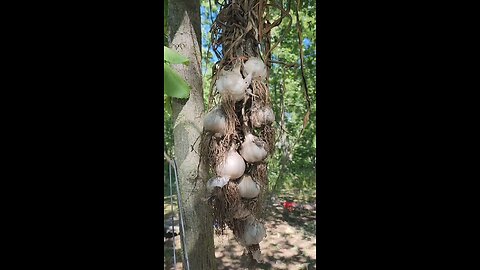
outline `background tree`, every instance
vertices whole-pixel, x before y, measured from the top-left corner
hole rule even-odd
[[[204,105],[203,96],[201,62],[201,38],[200,15],[200,2],[196,0],[176,0],[168,6],[168,17],[169,47],[189,59],[190,65],[172,65],[173,69],[179,73],[191,87],[189,99],[171,98],[172,109],[174,153],[177,164],[182,207],[185,227],[185,232],[181,236],[186,242],[187,246],[181,249],[187,252],[190,269],[215,269],[212,217],[204,200],[206,190],[203,182],[205,178],[203,164],[200,164],[199,149],[200,136],[203,128]]]

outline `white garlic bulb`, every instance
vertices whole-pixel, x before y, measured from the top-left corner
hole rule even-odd
[[[259,128],[264,125],[272,124],[275,120],[275,115],[271,107],[267,106],[265,106],[262,108],[256,107],[252,108],[252,112],[250,118],[251,122],[254,127]]]
[[[256,57],[251,57],[246,63],[245,61],[244,67],[247,74],[252,74],[252,78],[257,78],[255,79],[263,80],[265,79],[267,74],[267,70],[265,65],[261,59]]]
[[[249,199],[254,198],[258,196],[260,192],[260,187],[253,179],[250,175],[246,174],[244,174],[240,180],[238,182],[238,186],[240,197]]]
[[[275,115],[272,108],[268,106],[265,106],[263,110],[263,114],[265,121],[266,124],[269,124],[274,122],[275,120]]]
[[[265,148],[266,143],[264,141],[257,137],[249,133],[245,136],[245,140],[242,144],[240,150],[240,154],[245,160],[246,161],[252,163],[261,161],[266,158],[267,154],[267,152]]]
[[[230,179],[236,179],[242,176],[245,170],[245,166],[246,166],[243,158],[236,151],[234,146],[232,146],[228,152],[225,154],[227,155],[225,161],[217,165],[216,170],[217,175],[224,177],[228,177]]]
[[[252,76],[250,73],[244,80],[240,72],[240,66],[241,65],[237,64],[232,71],[227,71],[223,69],[220,71],[219,76],[216,82],[216,90],[223,96],[230,96],[236,101],[244,100],[246,91],[251,82]]]
[[[204,117],[204,129],[208,131],[212,132],[218,137],[225,135],[227,124],[225,115],[222,110],[220,106],[217,106]]]
[[[247,218],[244,232],[242,236],[240,241],[242,245],[247,246],[258,244],[265,238],[266,234],[266,230],[264,224],[258,222],[252,215]]]
[[[221,188],[228,183],[229,179],[228,177],[214,177],[210,179],[209,179],[207,183],[207,189],[208,193],[211,193],[214,189],[215,187],[219,187]]]

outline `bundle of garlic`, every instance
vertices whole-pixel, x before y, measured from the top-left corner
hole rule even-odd
[[[216,170],[217,175],[231,179],[237,179],[241,177],[244,173],[245,169],[245,163],[242,157],[238,153],[235,149],[235,147],[233,144],[230,149],[227,153],[224,161],[217,165]]]
[[[259,128],[265,125],[269,125],[273,123],[275,120],[275,116],[273,111],[271,107],[267,106],[265,106],[261,107],[257,105],[252,108],[250,119],[253,127]]]
[[[267,51],[262,52],[262,48],[269,48],[269,41],[259,40],[260,23],[266,18],[258,15],[255,8],[256,0],[240,0],[234,2],[228,1],[220,8],[218,16],[212,26],[212,49],[222,58],[214,66],[211,92],[219,93],[220,101],[212,94],[210,101],[219,101],[217,107],[207,114],[204,120],[205,131],[202,146],[201,156],[206,158],[210,173],[215,174],[206,184],[209,195],[209,202],[212,207],[215,221],[219,225],[215,232],[223,234],[223,229],[227,227],[233,231],[235,238],[257,261],[261,256],[259,243],[266,237],[265,226],[256,219],[261,216],[265,192],[264,188],[268,186],[267,157],[273,151],[275,115],[271,107],[268,86],[268,69],[261,56],[269,55]],[[238,20],[239,16],[245,20]]]
[[[229,177],[214,177],[210,179],[209,179],[207,183],[207,189],[208,193],[211,193],[214,189],[216,187],[221,188],[227,184],[229,180]]]
[[[223,69],[219,72],[219,76],[216,82],[216,90],[225,98],[230,98],[236,101],[244,100],[245,96],[246,90],[250,84],[252,77],[252,73],[243,78],[240,71],[240,62],[230,71]]]
[[[267,71],[266,67],[262,60],[256,57],[251,57],[244,65],[245,70],[248,75],[252,75],[252,79],[258,79],[262,81],[266,79]]]
[[[245,140],[242,144],[240,150],[240,154],[245,160],[246,161],[250,163],[253,163],[261,161],[265,159],[267,155],[266,144],[263,140],[255,136],[250,133],[249,133],[245,136]]]
[[[204,128],[205,130],[213,133],[215,137],[219,137],[224,136],[227,128],[227,126],[225,114],[221,108],[220,106],[217,106],[205,116],[204,121]]]
[[[238,242],[243,246],[246,247],[259,244],[266,236],[266,230],[264,224],[258,221],[251,215],[245,220],[245,224],[243,232],[242,232],[236,237]]]
[[[254,181],[250,175],[246,174],[244,174],[238,181],[238,185],[239,193],[242,198],[252,199],[258,196],[260,192],[260,186]]]

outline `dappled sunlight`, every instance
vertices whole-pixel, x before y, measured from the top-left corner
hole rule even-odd
[[[282,194],[268,203],[266,214],[264,218],[267,236],[260,244],[263,263],[253,263],[248,256],[243,256],[244,250],[242,246],[235,241],[233,234],[229,229],[225,230],[225,235],[215,235],[215,257],[218,270],[225,269],[284,269],[291,270],[316,269],[316,217],[315,192],[303,193],[294,190],[290,191],[283,190],[278,194]],[[167,239],[164,244],[165,258],[164,269],[173,269],[173,239]],[[164,196],[164,216],[166,224],[171,224],[171,213],[170,196]],[[177,269],[182,269],[182,257],[180,237],[175,237]],[[311,207],[297,207],[289,211],[282,205],[286,200]],[[178,225],[178,212],[174,195],[174,225]]]
[[[245,268],[252,269],[284,269],[291,270],[316,269],[316,243],[315,226],[308,226],[309,222],[314,225],[316,224],[316,211],[293,210],[290,212],[286,210],[278,202],[269,206],[269,213],[265,220],[266,222],[267,237],[260,244],[262,255],[263,263],[252,263],[251,259],[243,255],[243,248],[234,239],[233,233],[228,229],[225,236],[215,236],[215,241],[217,265],[218,269],[241,269]]]
[[[215,256],[218,270],[235,269],[280,269],[293,270],[316,269],[316,213],[315,209],[306,210],[301,208],[296,208],[291,211],[286,210],[281,203],[286,200],[293,200],[293,192],[282,191],[280,196],[269,204],[267,214],[265,218],[265,224],[267,236],[260,244],[263,262],[261,263],[255,263],[247,256],[243,256],[244,250],[242,246],[235,241],[233,234],[228,228],[225,232],[225,235],[215,236]],[[173,255],[172,238],[165,241],[164,248],[166,261],[164,265],[165,269],[173,269]],[[180,237],[175,237],[177,265],[177,269],[182,269],[181,246]],[[166,199],[164,207],[165,211],[164,216],[166,223],[170,224],[171,217],[169,199]],[[314,203],[314,194],[310,194],[310,196],[294,201],[303,204]],[[175,218],[174,225],[178,225],[178,213]],[[297,194],[297,198],[302,197]]]

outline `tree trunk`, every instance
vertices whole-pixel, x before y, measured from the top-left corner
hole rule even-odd
[[[181,235],[182,240],[182,249],[187,252],[190,270],[200,270],[205,269],[212,270],[216,269],[213,233],[213,219],[209,209],[204,199],[206,195],[206,168],[204,164],[200,164],[199,147],[203,125],[204,107],[201,68],[201,35],[200,4],[199,0],[176,0],[169,1],[168,10],[169,44],[170,48],[189,58],[190,62],[189,66],[181,65],[172,65],[173,69],[177,71],[187,82],[191,87],[190,97],[186,99],[172,99],[172,106],[174,125],[174,153],[177,164],[182,207],[185,227],[185,233]],[[184,238],[186,242],[186,247],[183,246]],[[187,262],[183,262],[184,270]]]

